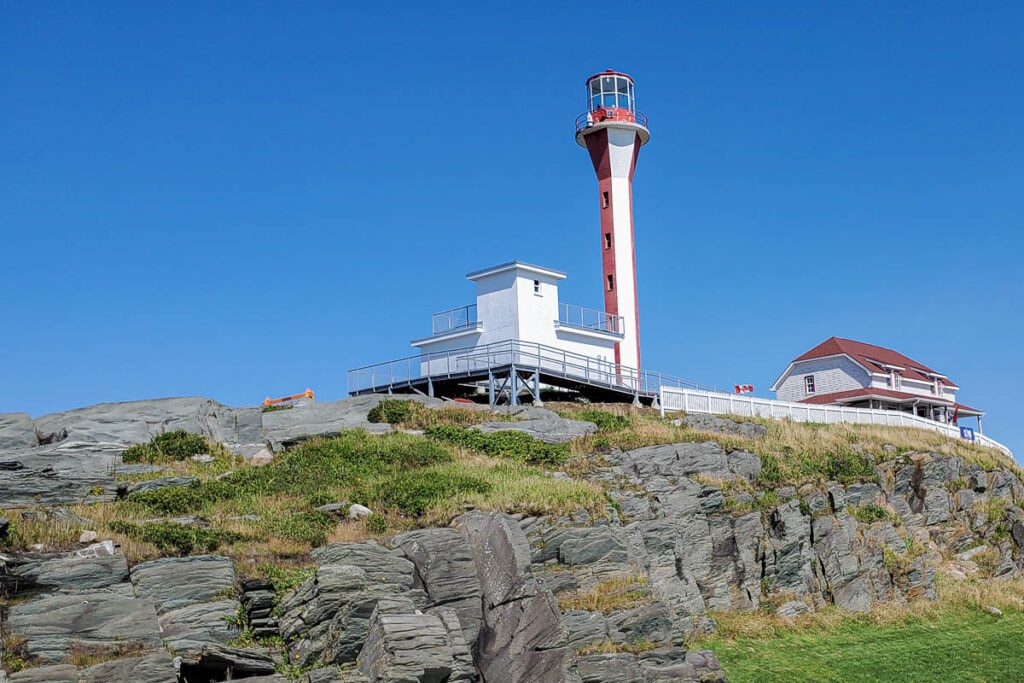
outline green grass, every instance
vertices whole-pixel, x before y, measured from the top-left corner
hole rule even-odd
[[[249,562],[263,558],[288,562],[300,561],[310,549],[329,542],[356,541],[416,527],[445,525],[469,506],[487,510],[560,515],[583,509],[598,517],[606,513],[605,493],[598,484],[554,478],[533,462],[552,464],[568,454],[568,446],[552,446],[522,433],[489,435],[447,424],[443,439],[405,433],[371,434],[363,430],[346,431],[335,437],[309,440],[286,450],[264,467],[253,466],[241,460],[218,460],[215,469],[163,452],[158,457],[172,473],[198,477],[192,484],[130,494],[127,499],[84,507],[79,513],[89,518],[100,533],[110,533],[133,562],[159,556],[215,551]],[[37,539],[62,547],[71,547],[78,533],[57,533],[58,529],[14,528],[21,546]],[[364,521],[340,520],[315,508],[338,501],[367,505],[374,513]],[[195,516],[202,522],[182,526],[153,518]],[[416,417],[422,424],[436,418]]]
[[[852,621],[826,632],[816,629],[783,632],[767,639],[739,638],[732,640],[710,640],[699,647],[710,646],[719,657],[730,683],[792,683],[796,682],[931,683],[937,681],[984,682],[1023,681],[1024,675],[1024,612],[1007,609],[1001,619],[975,609],[957,609],[931,619],[915,618],[901,624],[881,625]]]
[[[570,445],[565,443],[552,444],[541,441],[524,432],[508,431],[485,433],[479,430],[453,426],[439,426],[428,428],[425,433],[432,439],[476,451],[493,457],[542,466],[559,466],[567,460],[570,454]]]
[[[210,453],[217,449],[201,435],[192,434],[181,430],[177,430],[160,434],[152,438],[148,443],[132,445],[123,452],[123,463],[161,463],[179,461],[201,453]]]
[[[171,522],[147,522],[138,524],[122,521],[115,521],[110,524],[111,530],[154,545],[159,549],[170,554],[186,555],[196,553],[214,552],[222,545],[245,540],[245,535],[235,532],[205,528],[193,525],[183,525]]]

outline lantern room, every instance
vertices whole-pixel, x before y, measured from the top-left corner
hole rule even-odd
[[[585,147],[584,136],[599,129],[611,126],[620,126],[634,128],[639,136],[641,145],[646,144],[650,137],[646,116],[636,110],[633,78],[625,74],[610,69],[594,75],[586,80],[587,100],[587,111],[576,119],[576,132],[577,142]]]
[[[608,70],[603,73],[595,75],[589,78],[586,83],[589,101],[589,108],[591,112],[604,109],[620,108],[635,112],[634,84],[631,78],[625,74]]]

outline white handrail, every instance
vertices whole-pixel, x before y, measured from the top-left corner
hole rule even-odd
[[[799,422],[878,424],[892,426],[905,426],[921,428],[939,432],[952,438],[960,438],[960,427],[899,411],[788,402],[743,395],[681,387],[662,386],[658,392],[662,416],[667,412],[678,411],[713,414],[728,414],[749,417],[761,417],[777,419],[789,419]],[[1012,458],[1012,451],[1006,446],[984,434],[975,434],[975,442],[1001,451]]]
[[[386,390],[396,385],[407,385],[414,382],[469,374],[514,364],[526,368],[535,368],[546,374],[627,391],[653,397],[662,385],[711,390],[715,389],[694,382],[652,371],[643,370],[537,343],[511,340],[490,344],[412,356],[349,370],[348,375],[348,392],[355,393],[377,389]]]

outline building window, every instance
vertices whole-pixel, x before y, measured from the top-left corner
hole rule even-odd
[[[614,291],[614,276],[611,274],[607,274],[607,291]]]
[[[605,250],[611,249],[612,245],[612,234],[609,232],[604,233],[604,246]]]
[[[892,373],[892,388],[896,390],[900,390],[902,377],[900,372],[894,370]]]
[[[534,294],[539,295],[541,295],[541,284],[539,280],[534,280],[533,283],[533,290]]]
[[[941,378],[935,378],[933,384],[933,393],[936,395],[942,395],[943,391],[943,383]]]
[[[601,196],[602,208],[608,208],[609,204],[609,191],[602,191]]]
[[[808,375],[804,377],[805,385],[805,390],[806,394],[815,394],[815,380],[813,375]]]

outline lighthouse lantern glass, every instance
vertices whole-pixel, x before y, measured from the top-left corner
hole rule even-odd
[[[616,76],[602,76],[591,79],[588,86],[589,107],[591,111],[599,109],[615,107],[635,111],[634,88],[633,83],[627,78],[615,75]]]

